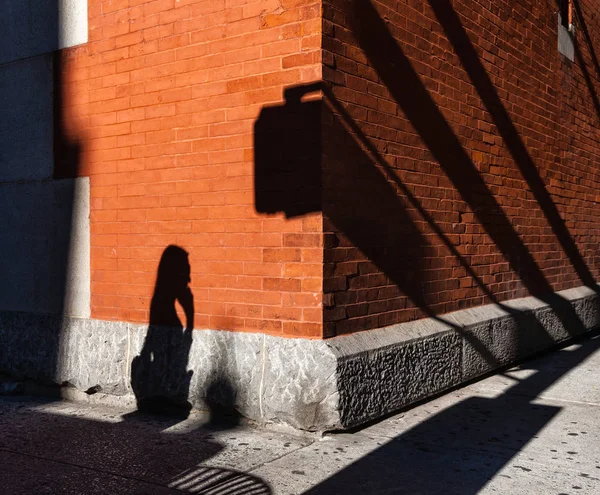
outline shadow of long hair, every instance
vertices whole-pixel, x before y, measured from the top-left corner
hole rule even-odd
[[[191,407],[188,396],[192,373],[187,368],[194,324],[194,308],[193,295],[189,287],[191,279],[188,253],[180,247],[171,244],[163,252],[158,268],[154,292],[151,302],[149,327],[140,355],[133,359],[131,371],[131,385],[137,400],[138,410],[156,413],[168,413],[187,418]],[[177,314],[176,302],[182,306],[186,320],[185,329]]]

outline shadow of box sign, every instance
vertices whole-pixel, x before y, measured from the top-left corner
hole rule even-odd
[[[285,104],[263,108],[255,124],[254,133],[255,167],[255,208],[260,213],[274,213],[283,212],[288,217],[300,216],[313,212],[321,211],[321,157],[322,153],[321,120],[322,101],[302,101],[302,97],[312,91],[309,87],[293,87],[285,91]]]

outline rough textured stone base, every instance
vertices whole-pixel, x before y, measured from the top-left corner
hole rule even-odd
[[[501,306],[491,305],[324,341],[280,338],[266,335],[205,330],[193,331],[186,368],[191,372],[186,388],[189,402],[198,409],[212,408],[214,395],[225,394],[240,414],[260,422],[281,422],[306,430],[346,429],[382,416],[585,332],[600,323],[600,297],[590,288],[575,288],[555,294],[544,301],[531,297],[511,301]],[[143,325],[0,311],[0,372],[18,378],[67,385],[70,398],[78,395],[72,391],[93,391],[127,404],[135,401],[131,381],[132,360],[141,353],[148,328]],[[54,356],[48,349],[58,349]]]

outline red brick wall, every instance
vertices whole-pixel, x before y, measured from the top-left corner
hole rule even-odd
[[[320,337],[322,333],[322,219],[319,212],[289,220],[280,214],[264,215],[255,212],[253,192],[253,126],[262,108],[281,102],[283,87],[321,80],[321,23],[319,2],[312,0],[247,1],[241,0],[89,0],[89,44],[63,52],[64,129],[82,141],[83,155],[75,173],[91,177],[91,262],[92,318],[146,322],[160,255],[166,246],[174,243],[189,251],[196,313],[195,322],[198,328],[259,331],[290,336]]]
[[[570,62],[557,51],[557,4],[553,1],[426,1],[324,0],[323,13],[323,78],[333,95],[324,119],[324,312],[326,336],[366,329],[532,294],[544,298],[549,292],[595,282],[600,266],[598,253],[600,121],[599,95],[600,2],[579,0],[576,4],[576,62]]]
[[[361,330],[531,294],[543,299],[553,291],[594,282],[599,270],[597,214],[600,64],[593,49],[600,43],[598,1],[576,1],[576,59],[573,64],[557,52],[556,2],[451,1],[287,0],[247,2],[243,0],[89,0],[90,43],[63,53],[62,98],[65,137],[81,143],[83,153],[74,173],[91,176],[92,317],[146,323],[158,261],[166,245],[178,244],[190,253],[197,328],[259,331],[288,336],[321,337]],[[288,153],[290,160],[281,162],[279,191],[259,197],[256,152],[271,166]],[[294,98],[317,81],[323,81],[325,105]],[[271,128],[259,136],[255,131],[260,122]],[[301,90],[284,101],[283,90]],[[268,203],[289,200],[288,209]],[[269,135],[282,138],[269,147]],[[320,159],[309,150],[316,145]]]

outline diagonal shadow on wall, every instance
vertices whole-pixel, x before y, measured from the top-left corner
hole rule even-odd
[[[598,287],[593,276],[580,253],[547,189],[510,116],[503,104],[468,35],[457,14],[448,0],[436,0],[429,3],[461,63],[485,106],[501,136],[539,206],[543,212],[553,232],[582,282],[587,286],[597,291]]]
[[[448,123],[429,94],[406,56],[371,3],[367,0],[358,0],[353,17],[355,21],[353,29],[360,46],[378,75],[437,161],[441,168],[473,212],[480,223],[532,295],[536,296],[555,307],[561,306],[567,310],[560,297],[553,295],[553,290],[528,249],[515,231],[500,205],[491,193]],[[578,321],[576,317],[570,321],[571,326]]]
[[[411,299],[427,315],[437,314],[436,307],[423,291],[423,286],[428,280],[421,261],[429,255],[426,242],[415,222],[428,225],[473,278],[476,284],[491,301],[497,301],[430,215],[403,184],[328,89],[324,86],[325,94],[333,111],[328,114],[325,106],[323,120],[328,127],[326,134],[317,118],[316,102],[309,103],[316,109],[303,113],[309,104],[301,102],[302,93],[316,88],[300,88],[287,90],[288,102],[281,108],[264,109],[255,129],[256,165],[256,206],[258,211],[268,213],[283,211],[290,216],[321,210],[328,221],[349,241],[348,250],[354,247],[375,263],[397,288]],[[360,46],[374,69],[456,189],[530,293],[548,303],[560,315],[566,330],[578,333],[584,328],[568,303],[555,293],[531,253],[490,191],[453,131],[377,12],[369,2],[356,2],[354,32]],[[557,229],[581,274],[591,285],[590,274],[543,184],[512,123],[508,121],[502,124],[505,135],[525,163],[529,178],[550,217],[557,220]],[[481,67],[467,56],[479,78],[483,78],[482,91],[489,98],[499,120],[509,118],[495,95],[488,96],[489,78],[478,73]],[[321,148],[314,146],[320,133],[334,152],[328,157],[335,163],[327,165],[320,176]],[[325,272],[325,292],[339,280],[335,274]],[[349,287],[341,287],[336,297],[357,297],[343,292]],[[400,296],[392,288],[386,287],[388,299]],[[281,134],[294,135],[292,145]],[[412,214],[407,214],[406,202],[410,203]],[[307,149],[313,149],[314,156],[307,156]],[[336,111],[343,123],[336,122]],[[358,305],[353,308],[361,312],[360,299]],[[313,136],[307,139],[307,128]]]
[[[536,263],[531,253],[512,226],[510,221],[499,204],[489,190],[472,161],[422,83],[418,75],[372,4],[367,0],[357,0],[351,20],[353,32],[361,48],[378,75],[437,161],[440,167],[469,206],[482,226],[531,294],[548,303],[561,318],[565,329],[579,334],[583,329],[581,322],[568,303],[555,293]],[[547,194],[538,189],[538,198],[543,199],[545,208],[551,200]],[[530,180],[534,180],[533,173],[529,168]],[[514,142],[516,136],[507,136]],[[564,229],[561,235],[569,235]],[[523,147],[520,153],[526,153]]]
[[[491,301],[500,304],[419,201],[394,173],[329,90],[320,84],[287,88],[285,105],[264,108],[255,126],[255,203],[258,211],[264,213],[284,212],[288,218],[322,210],[330,224],[329,229],[337,232],[337,236],[329,236],[326,247],[340,247],[340,243],[347,245],[348,251],[360,249],[365,258],[378,267],[372,276],[381,277],[377,272],[381,270],[394,288],[389,296],[405,294],[425,315],[435,318],[460,331],[460,327],[438,315],[423,289],[428,277],[423,261],[427,255],[434,256],[435,252],[407,210],[407,205],[423,217]],[[345,303],[349,298],[365,296],[363,300],[351,300],[356,304],[349,317],[360,316],[369,304],[369,293],[349,295],[343,290],[335,293],[338,302]],[[336,151],[326,170],[322,170],[321,153],[322,122],[326,122],[330,149]],[[495,359],[484,346],[470,335],[465,335],[487,362],[494,363]],[[301,102],[301,97],[319,90],[326,91],[327,105],[320,101]],[[324,274],[326,291],[340,279],[327,269]],[[526,320],[531,326],[532,320],[518,311],[502,306],[520,322]],[[325,263],[335,261],[336,252],[326,255]],[[380,298],[381,289],[367,291]],[[370,272],[361,268],[360,275],[371,276]]]

